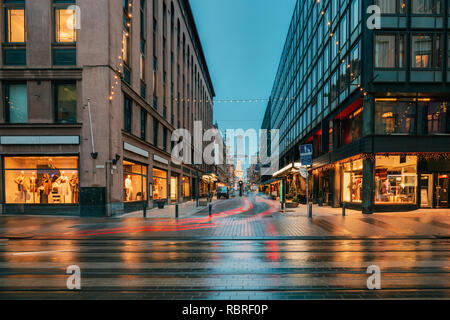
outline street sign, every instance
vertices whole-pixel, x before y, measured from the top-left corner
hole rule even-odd
[[[308,144],[304,145],[300,145],[300,155],[302,166],[311,166],[312,164],[313,147],[311,144]]]

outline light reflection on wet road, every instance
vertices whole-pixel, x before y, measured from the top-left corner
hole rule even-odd
[[[289,299],[312,298],[388,298],[407,297],[450,298],[450,267],[448,263],[450,256],[450,243],[445,240],[424,240],[339,240],[198,241],[102,240],[23,240],[11,241],[0,246],[0,298],[50,298],[57,299],[88,298],[200,299]],[[74,264],[80,266],[82,274],[82,291],[74,292],[66,289],[66,267]],[[382,290],[370,291],[366,289],[367,267],[374,264],[382,269]]]
[[[100,219],[5,217],[0,220],[0,233],[5,239],[0,241],[0,298],[54,299],[242,299],[405,298],[450,298],[450,240],[427,233],[432,229],[408,217],[367,217],[325,218],[317,217],[313,219],[281,216],[269,201],[260,198],[231,200],[215,206],[212,218],[204,211],[186,219],[126,219],[122,220]],[[77,264],[81,269],[82,291],[69,291],[66,287],[66,267]],[[382,290],[372,291],[367,289],[367,268],[371,265],[380,266]],[[435,230],[446,232],[447,220],[436,221]],[[403,233],[402,227],[417,232],[412,236]]]

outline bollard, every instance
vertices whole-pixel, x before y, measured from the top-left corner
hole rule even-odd
[[[178,219],[179,215],[179,205],[177,204],[175,204],[175,218]]]
[[[308,204],[308,217],[311,218],[312,218],[312,204]]]
[[[342,208],[342,216],[344,216],[345,218],[346,214],[346,203],[343,203]]]
[[[212,212],[212,204],[209,204],[209,215],[211,218]]]
[[[146,218],[147,216],[147,202],[144,202],[143,207],[143,217]]]

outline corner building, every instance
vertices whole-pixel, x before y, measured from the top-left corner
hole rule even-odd
[[[448,198],[450,170],[450,116],[449,112],[450,86],[450,36],[448,30],[450,19],[450,0],[313,0],[299,1],[296,5],[268,106],[271,117],[270,127],[280,129],[281,168],[300,162],[299,145],[312,143],[314,151],[313,165],[310,169],[310,183],[313,187],[311,199],[315,201],[320,196],[326,204],[335,207],[346,205],[366,213],[377,211],[405,211],[420,208],[450,208]],[[286,177],[286,198],[305,195],[303,179],[297,173]],[[368,28],[370,14],[366,12],[370,5],[378,5],[381,10],[381,29]]]
[[[142,209],[145,203],[151,207],[160,202],[171,203],[193,199],[197,189],[203,189],[201,177],[212,169],[206,166],[175,165],[171,161],[171,133],[177,128],[185,128],[192,132],[194,120],[202,121],[205,129],[213,128],[213,98],[215,94],[189,3],[185,0],[1,0],[0,82],[2,95],[0,101],[0,213],[66,214],[88,216],[108,216]]]

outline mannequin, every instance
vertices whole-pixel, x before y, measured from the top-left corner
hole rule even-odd
[[[79,201],[79,184],[78,175],[75,173],[74,173],[71,178],[69,182],[71,191],[71,195],[72,195],[71,200],[72,202],[70,203],[78,203]]]
[[[70,197],[69,193],[70,189],[69,181],[69,177],[66,176],[65,171],[61,171],[61,176],[57,179],[56,183],[59,184],[59,194],[61,197],[62,203],[66,203],[70,202]]]
[[[30,189],[30,179],[26,176],[25,175],[24,171],[20,171],[22,172],[16,178],[14,181],[18,186],[19,196],[19,202],[22,203],[26,203],[28,192]]]
[[[44,174],[42,181],[43,185],[40,187],[42,188],[41,193],[42,191],[41,200],[41,204],[48,204],[48,197],[50,193],[51,195],[52,189],[52,181],[49,175],[50,174]]]
[[[131,201],[133,189],[132,184],[131,175],[128,175],[125,181],[126,200],[127,201]]]
[[[33,203],[36,203],[37,184],[37,179],[36,174],[35,172],[32,172],[32,175],[30,179],[30,191],[33,195]]]

